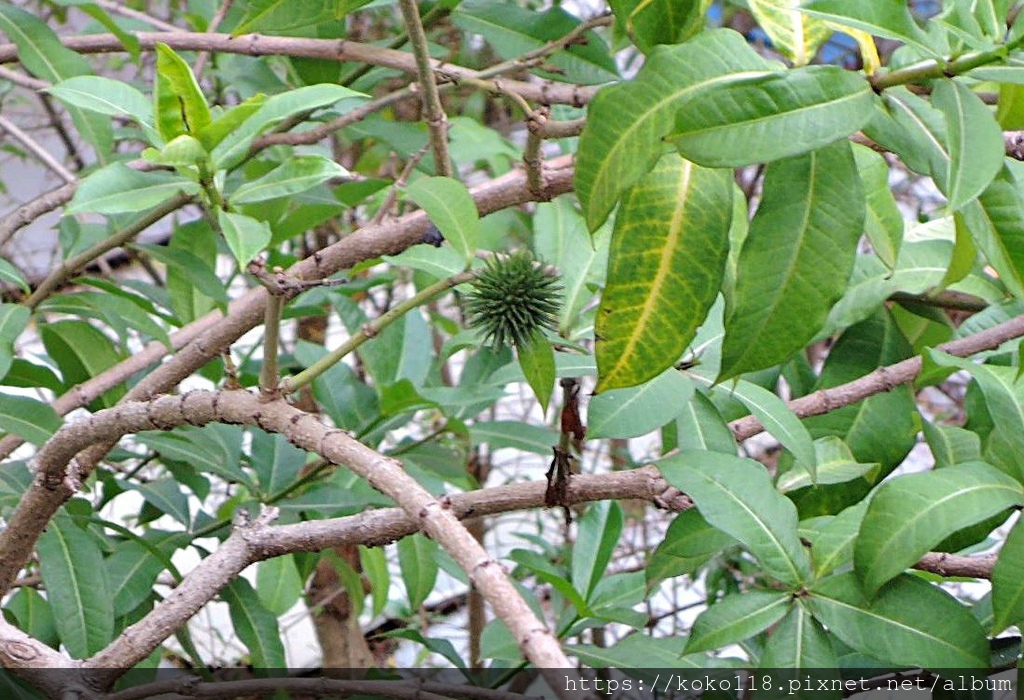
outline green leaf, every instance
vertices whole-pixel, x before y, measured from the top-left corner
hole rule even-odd
[[[1024,619],[1024,578],[1020,574],[1024,565],[1024,527],[1019,520],[1007,537],[999,553],[999,557],[991,573],[993,614],[993,620],[990,634],[997,635],[1011,625],[1019,625]]]
[[[845,509],[836,516],[825,516],[829,521],[810,537],[812,544],[811,550],[815,576],[820,577],[853,559],[854,547],[868,502],[864,500]]]
[[[27,326],[31,317],[31,313],[28,308],[18,304],[0,303],[0,380],[6,375],[14,359],[14,344]]]
[[[173,549],[177,545],[187,543],[189,538],[187,534],[177,533],[166,535],[158,542],[153,542],[148,539],[128,540],[120,543],[112,554],[104,560],[110,591],[112,595],[115,615],[128,615],[148,598],[154,595],[154,586],[159,573],[169,568],[173,571],[170,556],[165,549]]]
[[[47,596],[62,643],[74,658],[84,659],[103,649],[112,639],[114,630],[113,597],[110,595],[102,553],[95,539],[65,516],[58,516],[52,520],[39,539],[37,546],[42,577],[47,590]]]
[[[1021,191],[1021,184],[1009,168],[1004,168],[976,201],[969,202],[956,213],[957,223],[969,231],[977,245],[1008,289],[1017,299],[1024,299],[1024,195]]]
[[[49,602],[34,588],[24,586],[18,588],[6,604],[4,610],[14,616],[18,628],[45,644],[54,648],[59,646],[60,640]],[[20,698],[19,694],[11,694],[7,697]],[[25,697],[38,697],[32,694]]]
[[[724,272],[729,243],[728,236],[731,216],[732,180],[730,171],[705,169],[672,154],[666,154],[654,169],[624,194],[610,245],[607,280],[595,326],[599,379],[596,391],[631,387],[653,378],[676,363],[694,337],[717,296]]]
[[[212,150],[218,145],[229,135],[237,129],[260,109],[266,101],[266,96],[261,93],[257,93],[237,105],[232,107],[213,119],[209,124],[197,133],[197,137],[205,149]]]
[[[833,30],[825,22],[799,12],[800,0],[749,0],[750,10],[760,26],[771,39],[773,47],[792,60],[795,66],[804,66],[813,59],[819,47],[833,34]]]
[[[946,122],[941,112],[928,101],[909,91],[905,86],[888,89],[883,93],[881,107],[875,114],[872,120],[864,129],[865,134],[898,155],[911,170],[938,178],[945,177],[949,169],[949,153],[947,141]]]
[[[713,657],[706,654],[689,655],[683,656],[683,648],[688,639],[684,636],[666,637],[654,637],[638,632],[629,635],[610,647],[600,647],[586,644],[566,645],[566,651],[580,658],[585,663],[596,668],[630,668],[631,674],[644,669],[698,669],[739,667],[735,659]],[[656,679],[656,674],[649,674],[648,684]],[[644,687],[649,690],[651,686],[645,683]]]
[[[0,394],[0,429],[8,433],[18,436],[35,445],[42,445],[60,428],[62,420],[49,404],[29,397]]]
[[[373,601],[372,615],[376,617],[382,613],[388,602],[391,583],[391,578],[388,568],[388,562],[384,549],[379,547],[372,548],[360,545],[359,554],[361,569],[369,582]]]
[[[164,140],[168,141],[182,134],[196,135],[211,123],[211,114],[205,97],[189,65],[166,44],[158,43],[156,47],[157,59],[156,67],[157,71],[156,82],[154,89],[156,122],[157,131]]]
[[[710,606],[698,616],[694,624],[685,650],[687,654],[716,649],[745,640],[764,631],[784,617],[791,607],[793,598],[790,593],[783,591],[750,590],[740,594],[730,595]]]
[[[175,167],[179,166],[195,168],[199,164],[205,165],[210,156],[199,140],[188,134],[182,134],[170,140],[161,149],[146,149],[142,155],[147,161],[157,164]]]
[[[674,143],[683,157],[708,167],[736,167],[788,158],[813,151],[841,139],[862,128],[873,116],[874,95],[868,82],[860,76],[835,66],[813,66],[781,72],[768,71],[738,77],[683,103],[676,113],[674,130],[665,138]]]
[[[27,281],[21,271],[6,259],[0,258],[0,282],[12,284],[16,286],[27,294],[31,291]]]
[[[408,248],[398,255],[390,256],[381,256],[384,260],[392,264],[422,271],[440,280],[458,273],[465,269],[466,263],[462,255],[449,246],[436,247],[430,244],[418,244]]]
[[[41,336],[48,355],[55,361],[61,372],[63,381],[69,385],[81,383],[114,366],[124,359],[123,355],[102,332],[90,324],[82,321],[67,320],[44,324],[41,329]],[[89,404],[93,409],[112,406],[124,393],[123,385],[119,384],[105,393],[96,401]]]
[[[234,631],[249,651],[251,664],[258,668],[283,668],[287,666],[286,659],[276,616],[263,606],[248,580],[242,577],[235,577],[220,593],[221,597],[228,605]]]
[[[871,501],[863,521],[855,550],[856,568],[864,583],[865,592],[872,595],[885,583],[907,569],[923,555],[952,534],[1012,507],[1024,505],[1024,491],[1019,483],[988,464],[977,462],[940,470],[903,476],[886,482],[879,487]]]
[[[947,196],[949,210],[955,211],[980,194],[1003,168],[1004,152],[1005,147],[1001,130],[988,107],[968,88],[958,81],[945,80],[937,82],[933,90],[932,104],[942,112],[946,119],[950,158],[945,176],[937,178],[937,183]]]
[[[215,274],[212,268],[183,247],[168,247],[149,244],[135,244],[134,247],[142,251],[152,258],[166,265],[180,274],[194,285],[199,292],[216,301],[226,304],[228,300],[225,286]]]
[[[225,239],[240,268],[244,269],[247,264],[270,243],[272,233],[267,223],[242,214],[233,213],[220,210],[218,214],[218,222]]]
[[[623,28],[642,52],[649,54],[657,44],[680,44],[704,28],[706,14],[712,0],[611,0],[609,3],[616,17],[616,25]]]
[[[652,431],[672,420],[681,413],[694,390],[693,384],[677,370],[670,368],[658,376],[638,387],[606,391],[591,398],[588,410],[588,439],[636,437]]]
[[[988,642],[982,629],[967,609],[946,592],[916,576],[901,575],[886,585],[872,601],[863,592],[855,574],[849,573],[828,578],[814,585],[807,600],[816,618],[825,624],[833,635],[858,651],[891,664],[902,666],[941,668],[988,668]]]
[[[966,462],[982,460],[982,456],[980,436],[976,433],[958,426],[940,424],[929,421],[923,421],[922,431],[934,458],[936,469],[946,468]]]
[[[670,524],[661,543],[650,556],[645,569],[648,588],[653,589],[655,585],[666,579],[687,574],[691,574],[725,548],[736,543],[732,537],[709,524],[696,508],[681,512]]]
[[[597,586],[604,576],[623,529],[623,512],[618,503],[613,501],[600,501],[590,505],[579,521],[576,542],[572,548],[571,577],[574,586],[589,603]]]
[[[438,570],[437,554],[438,546],[435,542],[418,533],[402,538],[397,544],[399,563],[408,598],[410,612],[418,611],[433,590],[437,578]]]
[[[833,648],[831,639],[818,621],[814,619],[802,602],[798,601],[772,631],[762,653],[759,666],[763,669],[787,669],[787,678],[800,678],[799,672],[805,669],[838,669],[840,664]],[[801,688],[803,696],[819,700],[827,698],[837,700],[843,697],[843,692],[833,686],[828,690]],[[782,696],[784,693],[769,693],[769,696]],[[792,696],[792,686],[786,695]]]
[[[478,421],[469,427],[470,439],[473,446],[487,444],[492,451],[504,448],[511,448],[550,457],[552,449],[558,442],[559,434],[552,429],[515,421]]]
[[[798,587],[810,577],[810,560],[797,535],[797,512],[792,502],[776,491],[766,470],[757,462],[724,454],[700,452],[685,452],[660,460],[657,464],[667,481],[691,497],[703,516],[709,523],[739,540],[760,562],[767,574],[788,585]]]
[[[600,90],[588,107],[588,120],[580,139],[575,172],[575,185],[588,226],[593,231],[604,222],[623,192],[634,184],[652,168],[664,152],[663,137],[672,130],[676,109],[687,100],[701,101],[705,91],[714,92],[735,73],[768,69],[769,64],[752,50],[745,38],[731,30],[723,29],[702,33],[680,46],[655,48],[634,80]]]
[[[896,0],[882,0],[875,2],[862,2],[852,3],[841,0],[811,0],[801,4],[801,11],[816,17],[820,17],[840,25],[860,30],[876,36],[902,41],[929,55],[934,55],[933,43],[917,25],[910,13],[906,3]]]
[[[257,429],[253,429],[250,464],[255,473],[263,494],[268,495],[278,494],[297,479],[306,463],[307,453],[291,444],[283,435],[272,435]]]
[[[66,79],[45,90],[65,103],[107,116],[127,116],[142,124],[151,125],[153,120],[153,112],[151,103],[140,91],[124,82],[103,77],[87,75],[82,75]]]
[[[256,490],[251,478],[240,466],[240,457],[242,433],[238,427],[220,424],[210,424],[202,428],[182,427],[170,432],[147,431],[137,434],[136,438],[138,442],[158,452],[164,458],[184,463],[200,472],[214,474],[232,483],[239,483]]]
[[[232,205],[246,204],[289,196],[303,192],[331,179],[351,176],[349,171],[328,158],[320,156],[292,156],[279,166],[265,175],[255,180],[243,183],[230,196],[229,200]]]
[[[541,331],[537,331],[530,342],[517,350],[518,359],[528,383],[533,390],[544,413],[546,413],[552,392],[555,378],[555,364],[553,347]]]
[[[176,480],[169,478],[164,478],[137,484],[131,484],[130,488],[138,491],[149,504],[183,524],[187,529],[191,524],[191,516],[187,497]]]
[[[726,320],[722,364],[719,381],[783,362],[810,341],[821,330],[834,303],[843,295],[852,271],[864,219],[864,198],[849,144],[844,142],[768,166],[761,201],[738,259],[738,269],[758,272],[739,276],[732,309]]]
[[[798,463],[808,470],[813,481],[817,462],[815,449],[811,435],[783,400],[773,393],[751,382],[740,379],[727,385],[721,385],[718,391],[728,391],[729,395],[743,403],[762,424],[768,432],[793,454]]]
[[[407,195],[423,209],[445,238],[465,259],[468,264],[474,258],[480,229],[477,208],[466,187],[458,181],[448,177],[426,177],[417,180],[406,189]]]
[[[250,32],[256,32],[272,34],[288,34],[296,30],[343,18],[347,14],[369,3],[371,0],[305,0],[301,3],[297,4],[288,0],[252,0],[246,4],[246,12],[231,35],[236,36]]]
[[[259,599],[268,610],[275,615],[280,616],[289,611],[298,601],[303,591],[303,582],[299,575],[293,555],[283,555],[260,562],[257,569],[257,581],[256,588]]]
[[[904,232],[903,217],[897,205],[889,184],[889,168],[884,158],[879,154],[864,146],[854,145],[853,152],[860,180],[863,186],[866,206],[865,211],[864,229],[874,251],[886,266],[892,270],[896,267]]]
[[[737,447],[735,436],[713,402],[702,391],[695,391],[693,395],[676,421],[676,447],[681,450],[704,450],[735,455]]]
[[[70,215],[84,213],[116,214],[143,211],[162,203],[179,194],[196,195],[200,189],[198,184],[182,176],[166,172],[139,172],[120,163],[114,163],[92,173],[82,181],[64,212]]]

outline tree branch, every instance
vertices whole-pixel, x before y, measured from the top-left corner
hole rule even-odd
[[[422,102],[434,155],[436,173],[442,176],[451,177],[453,172],[448,147],[447,118],[440,100],[435,77],[429,54],[426,35],[420,17],[416,0],[399,0],[400,5],[415,59],[419,86],[422,93]]]

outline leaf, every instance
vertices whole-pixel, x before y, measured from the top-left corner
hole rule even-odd
[[[738,270],[755,270],[759,273],[738,276],[733,307],[726,320],[722,364],[719,381],[783,362],[819,333],[833,304],[843,295],[853,267],[864,218],[864,200],[849,144],[843,142],[794,158],[769,165],[765,179],[762,199],[738,258]]]
[[[790,586],[799,587],[810,577],[810,563],[807,553],[797,535],[797,512],[792,502],[775,490],[765,468],[754,461],[720,453],[684,452],[658,461],[657,465],[668,482],[691,497],[707,522],[736,538],[759,560],[767,574]]]
[[[969,202],[956,213],[958,224],[964,226],[1008,290],[1019,299],[1024,299],[1024,196],[1021,192],[1021,184],[1008,167],[1001,171],[976,201]]]
[[[553,347],[541,331],[537,331],[530,342],[517,350],[518,359],[528,383],[535,393],[542,411],[546,414],[552,393],[555,377],[555,364]]]
[[[596,321],[596,354],[599,376],[596,392],[636,386],[674,365],[692,340],[716,298],[723,277],[728,250],[728,235],[731,217],[732,179],[729,171],[706,169],[667,153],[653,170],[625,193],[610,244],[607,279]]]
[[[261,93],[257,93],[215,117],[207,126],[199,130],[196,136],[206,150],[212,150],[228,136],[237,129],[260,109],[266,101],[266,96]]]
[[[925,420],[922,425],[922,431],[934,458],[936,469],[951,467],[966,462],[982,460],[981,442],[978,433],[957,426],[940,424]]]
[[[737,544],[732,537],[709,524],[696,508],[684,511],[676,516],[668,528],[662,541],[648,559],[645,569],[648,588],[653,589],[657,584],[666,579],[692,573],[728,546]]]
[[[636,437],[652,431],[672,420],[682,411],[694,390],[692,383],[677,370],[670,368],[658,376],[638,387],[605,391],[591,398],[588,410],[588,439]]]
[[[623,529],[623,512],[618,503],[613,501],[600,501],[590,505],[579,521],[577,539],[572,549],[571,578],[574,587],[590,602],[597,586],[603,577]]]
[[[657,44],[681,44],[704,28],[706,12],[711,4],[711,0],[611,0],[609,4],[616,16],[616,24],[623,27],[639,49],[646,54],[651,52]]]
[[[475,256],[479,234],[479,217],[475,203],[464,185],[456,180],[444,177],[428,177],[418,179],[407,188],[406,193],[421,208],[425,211],[430,219],[454,249],[461,253],[468,265]]]
[[[893,270],[896,266],[904,232],[903,218],[889,185],[889,166],[881,155],[863,146],[855,145],[853,151],[859,177],[863,186],[865,198],[865,212],[864,229],[874,251],[886,266]]]
[[[187,529],[191,524],[191,517],[187,496],[181,489],[177,481],[169,478],[164,478],[138,484],[131,484],[130,487],[139,492],[149,504],[183,524]]]
[[[588,120],[580,139],[575,172],[575,185],[588,226],[592,232],[604,222],[623,192],[634,184],[652,168],[664,152],[663,137],[671,131],[676,110],[686,100],[700,100],[705,91],[713,92],[730,79],[732,73],[768,69],[768,63],[754,52],[741,35],[731,30],[723,29],[701,33],[681,46],[655,47],[634,80],[600,90],[588,106]]]
[[[811,435],[783,400],[773,393],[751,382],[741,379],[731,383],[728,389],[729,395],[743,403],[762,424],[768,432],[793,454],[798,463],[808,470],[813,482],[815,473],[816,457],[815,449]],[[720,391],[727,389],[723,384]]]
[[[419,610],[433,590],[438,574],[437,552],[438,548],[437,543],[418,533],[402,538],[397,545],[399,562],[403,581],[408,595],[409,609],[414,612]]]
[[[469,427],[471,442],[474,446],[487,444],[492,451],[504,448],[512,448],[549,457],[553,446],[558,442],[558,433],[550,429],[516,421],[478,421]]]
[[[388,568],[388,563],[384,549],[379,547],[373,548],[359,545],[359,557],[361,569],[370,585],[373,602],[372,616],[380,615],[387,605],[391,583],[391,578]]]
[[[252,442],[250,464],[255,473],[263,494],[270,496],[281,492],[298,478],[307,460],[307,453],[289,442],[283,435],[272,435],[255,428],[252,432]]]
[[[902,476],[886,482],[879,487],[871,501],[862,523],[855,550],[855,563],[866,593],[873,594],[885,583],[907,569],[923,555],[952,534],[1012,507],[1024,505],[1024,493],[1020,484],[988,464],[975,462],[940,470]]]
[[[290,555],[279,556],[260,562],[257,569],[257,581],[256,588],[259,599],[270,612],[277,616],[281,616],[290,610],[298,601],[303,591],[303,582],[299,575],[294,556]]]
[[[104,648],[113,639],[114,625],[113,599],[109,592],[102,554],[95,538],[75,525],[66,515],[53,518],[40,537],[37,546],[42,577],[47,590],[47,596],[62,643],[74,658],[84,659]]]
[[[198,184],[179,175],[166,172],[139,172],[120,163],[114,163],[92,173],[81,182],[72,200],[65,209],[65,214],[70,215],[84,213],[117,214],[143,211],[159,205],[179,194],[194,195],[200,191]]]
[[[214,273],[213,269],[184,247],[168,247],[149,244],[134,244],[134,247],[142,251],[152,258],[168,266],[193,284],[199,292],[216,301],[226,304],[228,300],[225,286]]]
[[[992,181],[1003,168],[1004,152],[1005,147],[1001,130],[988,107],[968,88],[958,81],[950,80],[939,80],[933,89],[932,104],[942,112],[946,118],[950,160],[945,176],[937,178],[937,183],[947,196],[949,209],[954,212],[978,196]]]
[[[786,669],[787,678],[800,677],[805,669],[817,674],[823,673],[812,669],[833,669],[829,675],[838,679],[839,662],[830,638],[822,626],[810,613],[801,601],[797,601],[770,634],[761,656],[759,667],[763,669]],[[800,695],[818,700],[825,698],[836,700],[845,696],[835,685],[826,685],[827,690],[801,688],[800,692],[794,693],[791,681],[787,693],[769,693],[769,696]]]
[[[22,272],[9,261],[0,257],[0,282],[12,284],[16,286],[27,294],[31,291],[27,281]]]
[[[289,196],[303,192],[331,179],[350,176],[349,171],[328,158],[320,156],[292,156],[279,166],[256,180],[245,182],[232,193],[229,200],[232,205],[246,204]]]
[[[406,267],[425,272],[439,280],[457,274],[465,269],[466,263],[462,255],[452,248],[447,246],[435,247],[430,244],[418,244],[408,248],[398,255],[390,256],[381,256],[384,260],[394,265]]]
[[[81,75],[68,78],[44,90],[67,104],[108,116],[127,116],[142,124],[151,125],[153,120],[153,112],[151,103],[140,91],[124,82],[103,77],[88,75]]]
[[[816,455],[815,477],[812,481],[811,475],[804,469],[797,466],[780,475],[776,485],[779,491],[784,493],[817,484],[822,485],[844,483],[878,470],[879,463],[860,463],[855,460],[848,446],[835,436],[830,436],[814,441],[814,447]]]
[[[874,95],[868,82],[859,76],[836,66],[813,66],[781,72],[769,71],[738,77],[683,103],[676,113],[674,130],[665,138],[674,143],[683,157],[709,167],[737,167],[783,159],[807,153],[828,145],[862,128],[873,115]]]
[[[811,551],[815,576],[819,577],[831,572],[853,558],[854,547],[868,502],[863,500],[845,509],[836,516],[827,516],[828,522],[810,537],[812,544]]]
[[[29,634],[41,642],[56,649],[60,645],[60,640],[49,603],[35,588],[22,586],[18,588],[5,605],[4,611],[14,616],[17,625],[20,630]],[[7,696],[20,699],[20,694],[12,693]],[[25,696],[29,698],[36,697],[33,693]]]
[[[1024,579],[1019,575],[1024,565],[1024,526],[1018,521],[1005,539],[997,561],[991,573],[992,591],[993,619],[990,631],[992,635],[997,635],[1011,625],[1019,625],[1024,619]]]
[[[207,102],[191,69],[185,61],[166,44],[157,43],[156,83],[154,88],[156,127],[160,136],[167,141],[183,134],[196,135],[211,123],[211,115]]]
[[[737,447],[735,436],[713,402],[702,391],[695,391],[693,395],[676,421],[676,447],[681,450],[704,450],[735,455]]]
[[[287,663],[276,616],[263,606],[248,580],[242,577],[236,577],[220,591],[220,596],[228,605],[234,631],[249,651],[251,664],[258,668],[285,668]]]
[[[595,668],[629,668],[631,673],[643,673],[645,669],[696,669],[702,674],[698,679],[704,681],[709,668],[730,668],[739,667],[735,659],[714,657],[707,654],[700,654],[683,656],[683,648],[687,640],[684,636],[666,637],[653,637],[638,632],[631,634],[610,647],[600,647],[586,644],[566,645],[566,651],[579,657],[581,661]],[[647,680],[643,686],[649,691],[653,687],[646,684],[657,680],[657,675],[647,671]],[[735,673],[729,672],[721,678],[735,679]]]
[[[750,590],[743,593],[728,596],[705,609],[695,621],[685,650],[686,654],[716,649],[746,640],[762,632],[785,616],[792,605],[792,595],[783,591]]]
[[[28,308],[18,304],[0,303],[0,379],[6,376],[14,359],[14,344],[27,326],[31,317],[31,313]]]
[[[893,665],[932,668],[988,668],[988,642],[979,625],[967,609],[943,590],[913,575],[901,575],[886,585],[872,601],[865,596],[854,573],[847,573],[825,579],[813,585],[807,601],[816,618],[826,625],[833,635],[858,651]]]
[[[272,233],[267,223],[242,214],[233,213],[220,210],[218,214],[218,223],[230,250],[238,263],[240,269],[244,269],[247,264],[270,243]]]
[[[241,449],[242,433],[239,427],[219,424],[210,424],[202,428],[182,427],[170,432],[145,431],[137,434],[136,441],[158,452],[163,458],[187,464],[199,472],[218,475],[230,483],[239,483],[256,490],[251,478],[240,466],[239,459]]]
[[[771,39],[773,47],[792,60],[795,66],[807,65],[814,57],[818,49],[832,34],[833,30],[823,21],[799,12],[800,0],[749,0],[749,6],[751,11],[761,28]]]
[[[236,37],[249,32],[256,32],[272,34],[287,34],[294,31],[344,17],[347,13],[369,3],[371,0],[306,0],[298,4],[284,0],[251,0],[246,6],[246,12],[231,35]]]
[[[194,168],[198,165],[206,165],[209,155],[199,140],[189,134],[182,134],[170,140],[160,149],[146,149],[142,155],[147,161],[157,164],[175,167],[181,166]]]
[[[866,2],[850,3],[843,0],[809,0],[801,4],[801,11],[814,16],[829,20],[842,26],[861,30],[872,35],[902,41],[929,55],[935,55],[932,42],[916,24],[908,9],[906,3],[895,0],[882,0],[878,2]]]
[[[148,598],[154,595],[153,587],[159,574],[166,569],[173,569],[169,554],[163,550],[188,542],[189,536],[181,533],[167,535],[158,543],[142,538],[124,541],[118,544],[114,552],[104,560],[103,564],[106,570],[109,588],[113,598],[115,616],[128,615]]]
[[[29,397],[0,394],[0,429],[6,432],[17,436],[35,445],[42,445],[60,428],[62,421],[50,405]]]
[[[83,321],[68,320],[45,324],[41,329],[41,336],[48,355],[55,361],[60,370],[65,384],[72,385],[83,382],[112,367],[124,359],[123,355],[103,333],[93,326]],[[118,384],[89,405],[93,408],[111,406],[124,394],[123,385]]]

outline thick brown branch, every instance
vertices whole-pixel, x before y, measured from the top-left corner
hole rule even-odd
[[[913,568],[937,574],[944,577],[958,576],[985,579],[990,579],[993,567],[998,559],[997,555],[967,556],[935,552],[931,552],[924,555],[920,561],[913,565]]]
[[[432,66],[426,37],[416,0],[399,0],[410,43],[413,49],[417,70],[418,82],[422,95],[422,103],[434,156],[436,172],[440,175],[449,177],[453,174],[448,146],[448,127],[447,118],[440,100],[436,79]]]

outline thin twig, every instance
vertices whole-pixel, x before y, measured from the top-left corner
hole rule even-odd
[[[77,183],[77,177],[52,156],[53,155],[27,134],[5,117],[0,114],[0,129],[6,132],[49,169],[55,173],[68,184]]]
[[[399,0],[416,63],[419,87],[422,92],[422,102],[434,155],[436,173],[450,178],[453,174],[448,146],[448,129],[447,118],[440,100],[426,37],[420,17],[416,0]]]
[[[409,158],[398,177],[389,190],[383,202],[371,221],[372,225],[379,225],[389,214],[394,205],[397,200],[398,191],[405,186],[408,178],[412,171],[419,163],[431,147],[430,141]]]
[[[207,34],[216,32],[222,22],[233,4],[233,0],[222,0],[220,7],[218,8],[206,30]],[[197,57],[193,69],[197,81],[200,77],[210,56],[210,51],[202,51]]]
[[[186,31],[177,26],[171,24],[153,16],[113,1],[114,0],[94,0],[98,5],[109,12],[140,21],[160,30],[177,33],[181,33]]]
[[[13,70],[0,66],[0,79],[6,80],[12,83],[31,90],[43,90],[51,86],[49,82],[35,78]]]
[[[527,118],[528,133],[523,155],[523,161],[526,168],[527,182],[531,192],[539,201],[544,201],[544,187],[542,152],[543,138],[539,133],[538,126],[547,120],[550,113],[550,108],[543,106],[530,113]]]

